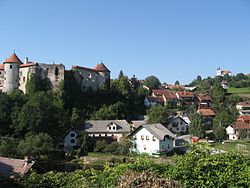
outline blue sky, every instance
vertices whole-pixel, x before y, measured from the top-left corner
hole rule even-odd
[[[117,76],[120,70],[130,77],[135,74],[138,78],[142,79],[150,75],[156,75],[162,82],[173,83],[178,79],[182,84],[189,83],[199,74],[203,77],[214,76],[217,67],[230,70],[234,73],[250,73],[250,1],[246,0],[148,0],[40,0],[0,0],[0,61],[3,61],[15,51],[22,60],[27,56],[31,60],[49,63],[63,63],[69,70],[72,64],[89,67],[94,67],[96,63],[103,61],[106,66],[111,70],[113,78]]]

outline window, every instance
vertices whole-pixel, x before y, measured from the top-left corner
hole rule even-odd
[[[0,70],[0,76],[2,72]]]
[[[92,76],[89,72],[88,77],[88,78],[92,78]]]
[[[71,143],[75,143],[75,139],[71,139],[70,141]]]
[[[99,134],[99,137],[101,137],[101,134]]]
[[[116,129],[114,125],[113,128],[114,131]]]
[[[23,77],[23,82],[25,82],[25,77]]]
[[[59,71],[57,66],[55,69],[55,76],[58,76],[59,75]]]
[[[75,137],[75,134],[73,133],[70,134],[71,137]]]
[[[105,133],[105,137],[107,137],[107,133]]]
[[[111,127],[109,127],[109,130],[111,130]]]
[[[141,140],[144,140],[144,136],[142,134],[141,136]]]
[[[182,127],[183,132],[184,131],[184,127]]]
[[[12,69],[12,65],[10,65],[10,69]]]
[[[22,76],[22,71],[20,71],[20,76]]]
[[[135,143],[134,146],[135,150],[137,147],[137,145]]]
[[[146,136],[146,140],[149,140],[149,136]]]
[[[178,131],[179,129],[177,126],[176,130]]]
[[[155,137],[153,135],[152,140],[155,141]]]
[[[135,140],[137,140],[137,137],[135,136],[132,138]]]
[[[181,120],[180,124],[182,125],[183,123]]]

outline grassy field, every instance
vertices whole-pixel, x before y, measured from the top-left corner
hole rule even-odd
[[[227,89],[228,93],[235,94],[233,95],[238,95],[243,98],[247,98],[250,99],[250,87],[246,87],[248,88],[229,88]]]
[[[224,144],[220,143],[215,143],[213,146],[214,148],[223,150],[228,151],[234,151],[239,152],[248,153],[249,156],[250,154],[250,140],[248,141],[237,141],[225,142]],[[237,150],[237,144],[245,145],[246,146],[246,150],[245,151],[239,150]]]

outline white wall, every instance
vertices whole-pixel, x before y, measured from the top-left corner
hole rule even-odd
[[[147,153],[151,155],[152,153],[156,153],[160,148],[160,143],[158,139],[156,137],[154,142],[153,140],[153,136],[149,131],[144,128],[143,128],[137,132],[134,136],[133,138],[134,145],[135,143],[136,149],[135,146],[133,150],[139,153]],[[144,140],[141,139],[141,136],[144,136]],[[147,138],[148,135],[149,140],[145,139]],[[134,140],[134,139],[136,136],[136,140]]]
[[[180,119],[182,118],[175,118],[174,121],[169,124],[168,125],[168,129],[172,132],[178,133],[182,132],[186,132],[187,130],[187,124],[182,120]],[[174,127],[173,126],[174,122],[176,124],[178,125]]]
[[[71,131],[65,136],[64,141],[64,150],[70,150],[74,147],[72,146],[76,146],[77,145],[77,141],[76,136],[77,138],[77,133],[75,131]]]
[[[18,88],[19,84],[19,71],[18,64],[16,63],[5,63],[4,66],[5,73],[5,77],[3,89],[4,92],[10,92]]]

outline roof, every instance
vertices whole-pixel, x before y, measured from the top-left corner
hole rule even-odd
[[[166,100],[170,100],[177,99],[177,97],[175,93],[173,92],[164,92],[163,95]]]
[[[173,138],[175,138],[175,135],[165,127],[161,124],[148,124],[146,125],[142,125],[140,126],[131,133],[130,135],[133,135],[139,131],[140,129],[144,128],[149,131],[149,132],[159,140],[164,140],[165,135],[166,136],[169,136]]]
[[[22,62],[14,52],[10,57],[5,60],[4,63],[15,63],[22,64]]]
[[[96,70],[100,72],[110,72],[110,70],[102,63],[98,64],[93,68]]]
[[[157,89],[153,89],[152,91],[152,95],[153,94],[156,96],[162,96],[166,91],[167,90]]]
[[[109,132],[118,133],[129,133],[131,131],[130,126],[130,124],[125,120],[90,120],[85,122],[85,131],[89,133],[105,133]],[[107,127],[113,123],[117,125],[117,130],[107,130]]]
[[[21,68],[33,66],[38,65],[38,63],[34,62],[30,62],[26,64],[21,64],[19,67]]]
[[[215,116],[216,115],[214,111],[211,109],[199,109],[198,112],[199,113],[204,116]]]
[[[241,122],[237,122],[234,124],[234,128],[237,129],[250,129],[250,124],[248,123]]]
[[[21,175],[25,174],[30,170],[34,163],[33,161],[32,161],[28,163],[24,160],[26,159],[16,159],[10,158],[0,157],[0,174],[1,174],[6,177],[10,177],[15,174],[17,174]]]
[[[210,96],[206,94],[201,94],[196,97],[200,100],[198,101],[212,101],[212,100],[211,96]]]
[[[0,64],[0,70],[4,70],[4,64]]]
[[[185,92],[176,92],[176,95],[177,93],[179,97],[182,98],[193,98],[194,96],[195,95],[191,92],[187,92],[183,91]]]
[[[224,70],[223,69],[222,74],[231,74],[231,71],[229,70]]]
[[[250,101],[246,101],[244,102],[240,102],[236,105],[239,106],[237,105],[246,106],[250,106]]]
[[[80,69],[90,71],[97,72],[97,70],[85,67],[77,66],[78,65],[74,65],[73,64],[72,69]]]
[[[246,123],[250,123],[250,116],[248,115],[240,115],[237,119],[237,121],[241,121]]]
[[[140,125],[147,124],[147,122],[142,120],[137,120],[133,121],[130,122],[132,122],[132,126],[136,128],[138,128]]]
[[[183,118],[179,116],[176,116],[172,117],[174,116],[169,116],[168,119],[168,124],[173,122],[175,120],[179,118],[180,119],[185,123],[188,124]]]

